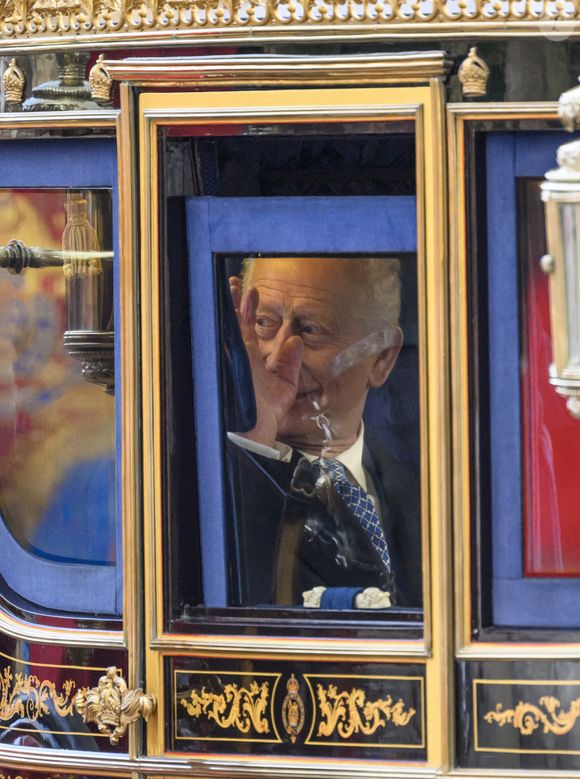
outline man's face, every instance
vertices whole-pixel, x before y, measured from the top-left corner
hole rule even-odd
[[[275,372],[279,350],[286,340],[295,334],[301,337],[304,347],[297,397],[278,430],[279,439],[294,445],[322,446],[325,436],[314,419],[320,411],[327,417],[337,440],[355,439],[358,433],[368,389],[383,383],[396,357],[396,352],[385,361],[385,355],[374,355],[358,362],[336,377],[334,361],[343,351],[369,334],[368,326],[361,315],[362,298],[358,290],[360,286],[360,267],[355,260],[320,258],[279,258],[253,260],[249,286],[257,288],[259,300],[256,316],[256,331],[260,350],[268,370]]]

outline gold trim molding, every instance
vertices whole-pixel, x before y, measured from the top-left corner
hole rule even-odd
[[[553,33],[560,26],[568,36],[576,34],[575,25],[580,19],[580,9],[577,5],[545,0],[540,5],[533,0],[524,0],[520,3],[479,0],[457,3],[452,0],[427,0],[421,3],[402,0],[362,0],[358,3],[341,0],[0,0],[0,40],[24,45],[29,51],[31,42],[63,48],[63,44],[87,48],[97,40],[108,46],[159,44],[177,45],[195,39],[206,42],[225,38],[238,41],[295,39],[296,31],[316,39],[358,37],[373,39],[388,37],[464,37],[474,35],[519,35],[523,32],[539,35]]]
[[[201,88],[247,85],[253,87],[286,86],[347,85],[368,86],[392,83],[403,84],[428,83],[431,78],[445,78],[451,69],[452,61],[443,51],[427,51],[384,54],[328,56],[322,55],[300,56],[246,55],[173,58],[130,58],[119,60],[105,60],[103,64],[112,78],[118,81],[129,81],[136,85],[170,86],[184,84]]]

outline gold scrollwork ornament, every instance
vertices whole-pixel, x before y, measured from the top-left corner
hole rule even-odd
[[[385,727],[388,721],[396,727],[405,727],[416,714],[416,710],[410,707],[406,709],[404,701],[400,699],[394,702],[392,696],[388,695],[384,698],[373,701],[367,700],[366,694],[362,689],[354,688],[352,690],[339,692],[336,686],[331,684],[326,688],[318,683],[317,688],[318,707],[322,717],[318,730],[318,736],[329,737],[337,733],[340,738],[349,739],[353,734],[362,733],[366,735],[373,735],[377,729]]]
[[[222,729],[234,728],[244,734],[248,733],[252,727],[257,734],[268,734],[270,729],[268,721],[265,717],[269,696],[269,686],[267,681],[259,685],[256,681],[252,681],[248,688],[232,683],[224,685],[222,693],[216,693],[206,690],[204,686],[199,693],[195,688],[190,694],[190,700],[182,699],[181,703],[186,709],[189,715],[197,719],[203,715],[212,720]]]
[[[293,673],[287,683],[287,694],[282,704],[282,720],[285,731],[289,734],[291,742],[295,743],[298,736],[303,728],[305,720],[305,713],[304,704],[299,692],[299,684]]]
[[[501,703],[497,704],[495,709],[484,714],[484,720],[490,724],[495,723],[502,727],[506,724],[510,724],[522,734],[526,736],[530,735],[541,726],[545,735],[549,733],[558,736],[565,735],[571,731],[580,715],[580,698],[571,701],[569,711],[560,711],[561,702],[553,696],[544,696],[539,699],[538,705],[520,701],[513,709],[504,709]]]
[[[26,717],[31,721],[39,720],[53,708],[57,715],[64,718],[70,716],[73,710],[73,697],[72,692],[75,686],[75,682],[69,679],[64,681],[60,692],[56,687],[55,683],[49,680],[40,680],[37,676],[20,672],[13,673],[11,666],[6,666],[0,675],[0,722],[8,722],[15,716]]]
[[[16,59],[12,58],[2,77],[2,81],[5,95],[6,103],[13,105],[19,105],[23,102],[26,80],[23,71],[18,65]]]
[[[112,745],[117,745],[127,729],[128,725],[135,722],[142,717],[147,722],[150,715],[156,710],[156,701],[153,695],[145,693],[141,689],[129,690],[126,683],[115,666],[106,669],[106,674],[100,678],[96,688],[80,690],[75,697],[74,703],[77,711],[86,723],[95,722],[100,733],[109,735],[109,740]]]

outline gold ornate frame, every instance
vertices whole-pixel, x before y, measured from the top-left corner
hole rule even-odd
[[[471,633],[472,609],[472,593],[471,570],[473,533],[471,521],[469,373],[468,360],[468,331],[467,240],[468,210],[465,143],[468,123],[496,120],[512,123],[519,120],[558,120],[558,107],[556,103],[525,103],[491,104],[481,103],[477,105],[451,104],[447,105],[449,160],[450,285],[454,293],[450,300],[450,327],[455,336],[451,341],[452,404],[455,409],[453,429],[453,481],[455,613],[455,655],[462,659],[539,659],[580,658],[580,644],[519,642],[499,643],[473,641]]]
[[[523,34],[540,37],[557,32],[568,37],[576,35],[580,13],[577,7],[551,0],[544,0],[541,8],[527,0],[520,6],[512,2],[498,3],[493,0],[460,4],[447,0],[430,0],[424,4],[390,0],[364,0],[359,4],[334,0],[184,0],[139,0],[110,0],[94,3],[89,0],[0,0],[0,53],[49,50],[69,46],[77,48],[122,48],[222,43],[295,43],[297,38],[311,42],[350,40],[413,39],[516,37]]]
[[[145,566],[152,574],[145,580],[146,668],[149,689],[159,694],[159,710],[163,712],[163,657],[184,654],[209,657],[386,659],[412,663],[424,658],[427,667],[428,731],[428,759],[430,766],[448,765],[451,739],[450,647],[450,591],[449,536],[450,488],[447,453],[450,431],[447,350],[440,347],[448,339],[445,222],[446,184],[443,136],[443,91],[444,57],[427,75],[419,57],[416,72],[408,62],[408,79],[425,86],[334,89],[333,67],[327,65],[325,89],[197,92],[150,92],[158,83],[197,86],[186,62],[176,76],[171,62],[129,61],[112,66],[116,76],[130,77],[143,91],[139,94],[140,220],[142,360]],[[391,121],[402,118],[415,118],[417,132],[419,283],[421,318],[421,396],[422,490],[424,534],[425,593],[425,636],[423,641],[298,639],[239,636],[173,635],[165,632],[162,611],[160,413],[158,233],[157,228],[158,191],[157,130],[165,125],[188,125],[214,123],[250,123]],[[253,83],[238,63],[226,59],[220,77],[243,88]],[[163,723],[160,717],[148,727],[148,754],[164,754]],[[211,763],[221,766],[241,766],[233,757],[212,758]],[[125,85],[122,113],[131,102],[132,86]],[[289,765],[287,760],[269,762],[271,773],[277,773],[276,764]],[[289,80],[305,84],[305,75],[299,72]],[[390,83],[388,72],[380,75],[381,83]],[[336,82],[342,83],[338,64]],[[320,83],[314,71],[313,84]]]

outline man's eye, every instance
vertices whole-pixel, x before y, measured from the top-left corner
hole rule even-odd
[[[310,336],[319,336],[323,335],[324,331],[320,325],[312,323],[303,323],[301,326],[301,331],[303,335]]]
[[[274,334],[277,330],[277,323],[272,319],[268,317],[258,315],[256,318],[256,329],[260,335],[270,335]]]

